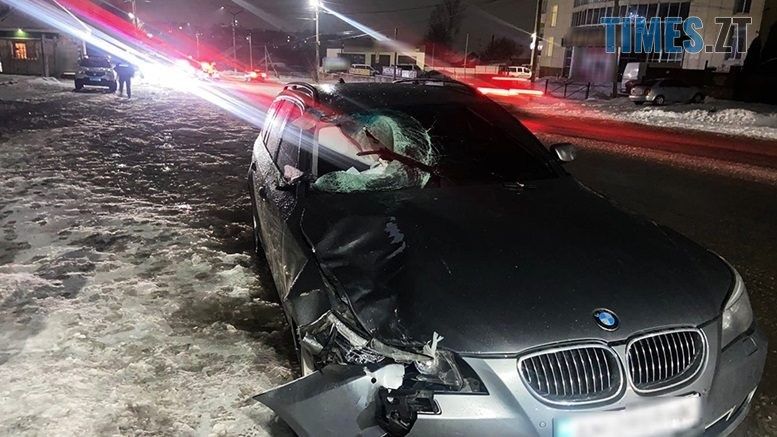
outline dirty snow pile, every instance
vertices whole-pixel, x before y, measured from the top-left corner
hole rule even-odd
[[[245,162],[224,158],[223,152],[251,132],[209,109],[196,112],[197,102],[171,96],[164,100],[134,101],[98,117],[88,112],[105,111],[116,96],[71,94],[62,105],[27,106],[21,115],[6,110],[0,129],[0,435],[164,435],[187,436],[276,434],[277,421],[269,410],[251,400],[251,396],[292,379],[285,327],[278,305],[270,300],[250,250],[234,250],[224,231],[231,228],[236,240],[251,240],[248,228],[241,223],[199,215],[214,208],[210,198],[230,199],[223,193],[206,193],[210,188],[233,185],[233,180],[219,173],[223,167],[243,179]],[[177,113],[185,113],[189,132],[177,137],[175,127],[165,127]],[[181,179],[200,171],[216,175],[206,188]],[[175,196],[168,191],[180,186],[211,195],[196,197],[183,190]],[[13,98],[0,85],[0,100]],[[192,159],[188,168],[174,159]],[[28,121],[27,129],[11,130]]]
[[[51,78],[5,75],[0,75],[0,103],[5,102],[42,102],[56,96],[61,96],[72,91],[74,86],[72,81]]]
[[[610,100],[590,99],[586,101],[563,100],[554,98],[540,98],[521,106],[522,110],[572,117],[606,119],[638,123],[662,127],[704,131],[725,134],[777,140],[777,106],[721,100],[709,98],[702,104],[675,104],[658,107],[652,106],[637,106],[624,97]]]

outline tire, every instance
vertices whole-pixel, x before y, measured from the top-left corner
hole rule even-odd
[[[704,102],[705,98],[704,94],[698,93],[692,98],[691,103],[699,104]]]
[[[115,93],[117,90],[117,84],[118,83],[114,82],[108,87],[110,93]]]
[[[665,104],[665,97],[660,95],[654,98],[653,104],[657,106],[661,106]]]
[[[76,80],[75,83],[75,90],[82,90],[84,86],[83,82],[79,80]]]
[[[634,105],[641,106],[645,103],[643,102],[633,102],[636,104]]]

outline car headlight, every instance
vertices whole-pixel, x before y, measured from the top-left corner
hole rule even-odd
[[[732,267],[732,270],[735,276],[735,283],[733,291],[725,305],[722,317],[722,330],[721,347],[725,347],[741,334],[750,328],[753,322],[753,313],[748,294],[743,280],[740,274]]]

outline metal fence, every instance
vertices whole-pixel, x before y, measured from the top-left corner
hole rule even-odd
[[[546,96],[576,100],[586,100],[590,98],[610,98],[612,94],[613,86],[612,82],[603,83],[583,82],[576,82],[571,80],[545,79],[544,92]]]

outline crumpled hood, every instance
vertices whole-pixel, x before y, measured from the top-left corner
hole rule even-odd
[[[717,316],[731,287],[733,275],[719,258],[675,233],[616,208],[569,177],[535,183],[529,190],[497,186],[459,187],[374,193],[329,194],[313,193],[306,200],[301,227],[314,248],[323,271],[349,299],[359,320],[373,335],[387,343],[427,342],[436,331],[446,339],[440,345],[463,354],[512,354],[541,344],[578,339],[622,340],[639,331],[674,325],[699,325]],[[620,316],[620,329],[609,333],[597,326],[591,313],[605,307]]]

